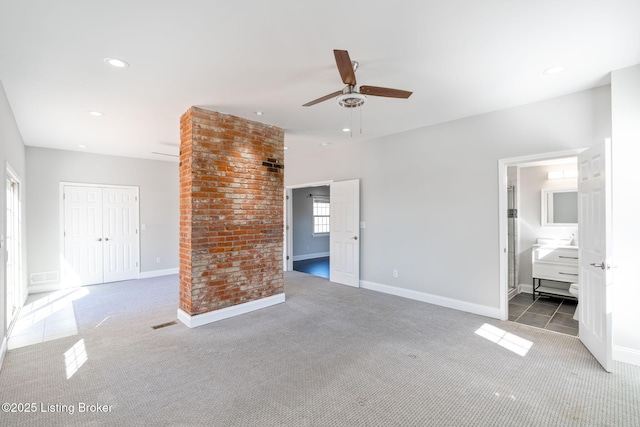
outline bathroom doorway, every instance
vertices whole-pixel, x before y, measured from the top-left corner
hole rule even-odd
[[[567,292],[571,282],[548,281],[537,279],[536,284],[544,284],[545,288],[538,288],[534,295],[533,261],[536,245],[545,239],[563,245],[576,245],[578,232],[577,217],[574,224],[551,224],[542,219],[543,208],[542,203],[543,190],[577,188],[577,175],[576,156],[579,150],[569,152],[554,153],[504,160],[500,160],[500,238],[503,243],[501,251],[501,308],[503,312],[503,320],[508,320],[575,336],[578,336],[578,323],[573,318],[578,302]],[[549,286],[549,293],[539,292]]]

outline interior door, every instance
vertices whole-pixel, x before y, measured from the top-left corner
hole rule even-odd
[[[66,281],[75,286],[80,285],[103,283],[103,244],[102,216],[103,212],[102,205],[102,188],[65,186],[63,191],[64,197],[64,253],[65,257],[64,276]]]
[[[579,214],[579,338],[599,362],[605,370],[612,371],[612,275],[610,270],[611,260],[611,181],[610,177],[611,149],[610,141],[606,141],[579,154],[578,159],[579,176],[578,180]]]
[[[360,235],[359,231],[360,213],[359,206],[360,202],[359,179],[331,183],[330,190],[330,281],[355,287],[359,287],[360,257]]]
[[[63,190],[64,240],[64,255],[65,259],[64,274],[65,281],[72,286],[96,284],[138,278],[139,268],[138,205],[138,189],[126,187],[109,187],[71,186],[65,185]]]
[[[104,283],[133,279],[137,278],[138,270],[138,255],[137,198],[138,190],[133,188],[103,188],[103,261]]]

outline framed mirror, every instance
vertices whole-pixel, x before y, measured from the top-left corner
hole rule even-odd
[[[578,222],[578,196],[576,188],[572,189],[546,189],[542,190],[542,226],[566,226],[568,225],[577,226]]]

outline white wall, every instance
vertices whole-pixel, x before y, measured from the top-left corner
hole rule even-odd
[[[329,198],[329,186],[319,186],[313,187],[293,189],[292,194],[292,212],[293,244],[293,261],[297,260],[308,259],[320,254],[319,256],[328,256],[329,252],[329,235],[313,236],[313,198],[308,196],[311,194],[316,195],[322,195]]]
[[[28,147],[26,151],[27,165],[27,180],[29,184],[27,224],[29,230],[27,240],[29,247],[28,260],[29,274],[60,271],[60,194],[59,183],[64,182],[140,186],[140,224],[146,224],[146,230],[140,230],[141,274],[161,270],[178,269],[179,190],[178,163],[91,154],[79,152]],[[156,263],[156,257],[161,257],[161,263]]]
[[[6,349],[7,332],[8,326],[6,320],[6,299],[7,291],[5,246],[6,226],[6,169],[8,164],[21,180],[22,202],[22,212],[25,211],[26,182],[25,177],[25,146],[3,87],[0,81],[0,167],[2,171],[2,179],[0,183],[0,240],[2,248],[0,252],[0,284],[0,368]],[[26,269],[26,234],[26,227],[23,226],[23,274]],[[26,297],[26,280],[23,280],[22,296]]]
[[[611,77],[612,97],[612,116],[613,132],[612,136],[613,188],[612,194],[613,220],[613,262],[618,268],[613,269],[614,309],[613,321],[614,347],[614,359],[640,364],[640,311],[637,306],[640,301],[640,224],[639,218],[640,206],[640,175],[637,171],[640,151],[640,64],[635,66],[613,72]]]
[[[499,312],[500,292],[499,268],[498,181],[497,163],[499,159],[587,147],[611,135],[610,86],[598,88],[545,101],[423,128],[387,137],[335,147],[311,155],[297,154],[291,149],[286,152],[285,186],[330,180],[361,178],[361,220],[367,224],[361,235],[361,280],[459,301],[486,308],[495,313]],[[392,278],[392,269],[399,270],[399,278]]]

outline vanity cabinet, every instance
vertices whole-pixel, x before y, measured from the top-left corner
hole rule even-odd
[[[533,297],[534,301],[537,293],[573,298],[568,289],[571,283],[578,283],[578,273],[579,269],[578,264],[578,248],[575,246],[559,246],[533,245],[532,250]],[[567,289],[540,285],[541,280],[548,280],[567,283]]]

